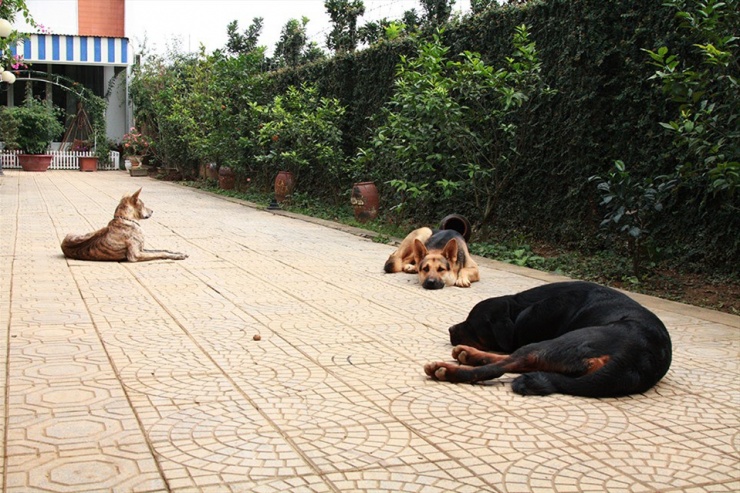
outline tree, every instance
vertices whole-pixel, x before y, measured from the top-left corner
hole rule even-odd
[[[396,39],[407,33],[406,24],[400,21],[391,21],[386,18],[376,21],[371,21],[359,28],[358,35],[361,41],[367,45],[371,45],[381,40],[391,40]]]
[[[257,48],[258,40],[262,32],[264,18],[260,17],[254,17],[252,23],[243,34],[239,33],[238,21],[236,19],[227,25],[227,31],[228,39],[226,47],[228,52],[235,55],[248,53],[253,51]]]
[[[325,53],[314,40],[304,48],[303,53],[301,58],[303,63],[309,63],[321,60],[328,58]]]
[[[495,0],[471,0],[471,11],[475,14],[479,14],[487,9],[491,6],[496,4]]]
[[[357,19],[365,13],[365,7],[362,0],[325,0],[324,5],[333,25],[332,31],[326,37],[327,46],[336,53],[352,52],[356,49],[358,41]]]
[[[384,38],[385,29],[390,23],[386,17],[378,21],[370,21],[366,23],[358,29],[358,38],[364,43],[368,45],[374,44]]]
[[[406,30],[410,32],[416,32],[423,21],[414,8],[409,10],[404,12],[402,19],[403,24],[406,26]]]
[[[276,45],[274,53],[274,57],[279,66],[284,66],[295,67],[301,64],[304,60],[303,56],[307,41],[306,26],[309,21],[307,17],[303,16],[300,22],[296,19],[290,19],[282,29],[280,40]]]
[[[424,12],[424,21],[428,24],[434,26],[440,26],[444,24],[449,20],[455,0],[420,0],[421,5]]]

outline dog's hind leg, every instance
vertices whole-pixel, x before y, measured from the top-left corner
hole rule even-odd
[[[522,395],[548,395],[554,393],[559,393],[587,397],[613,397],[646,391],[650,386],[641,386],[639,375],[629,372],[616,375],[610,371],[606,370],[579,376],[571,376],[558,373],[544,372],[534,372],[521,375],[512,381],[512,390],[516,393]]]
[[[395,273],[399,272],[412,273],[417,273],[418,271],[414,255],[414,242],[417,238],[424,244],[432,236],[433,232],[430,228],[424,227],[410,232],[404,239],[399,246],[396,251],[391,254],[384,265],[384,271],[387,273]]]
[[[562,379],[574,380],[574,378],[554,373],[537,372],[524,374],[516,378],[512,383],[512,390],[516,393],[522,395],[548,395],[559,391],[554,382],[555,377],[562,377]]]

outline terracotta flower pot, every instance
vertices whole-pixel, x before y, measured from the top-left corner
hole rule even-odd
[[[43,172],[47,170],[51,164],[53,157],[51,154],[18,154],[18,159],[19,163],[24,171],[39,172]]]
[[[464,216],[457,214],[450,214],[442,219],[439,230],[454,230],[461,234],[467,243],[469,241],[471,233],[471,226],[468,220]]]
[[[222,166],[219,170],[218,174],[218,178],[219,188],[226,190],[233,190],[235,183],[235,174],[233,170],[228,167]]]
[[[279,203],[285,201],[286,198],[292,194],[295,187],[295,179],[293,174],[288,171],[280,171],[277,176],[274,183],[275,198]]]
[[[351,205],[353,206],[355,218],[362,223],[375,219],[378,215],[379,199],[378,191],[374,182],[361,182],[354,185],[352,189],[351,199]]]
[[[78,162],[80,171],[89,172],[93,172],[97,170],[98,158],[96,157],[78,157]]]

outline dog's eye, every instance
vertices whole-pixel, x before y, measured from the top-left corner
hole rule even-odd
[[[439,267],[438,270],[438,272],[445,272],[446,270],[447,269],[443,267]]]
[[[430,269],[428,265],[427,265],[422,268],[423,272],[429,272]]]

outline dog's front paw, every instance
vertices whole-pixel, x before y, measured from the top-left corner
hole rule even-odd
[[[427,363],[424,367],[424,370],[427,375],[433,379],[443,381],[445,380],[445,376],[447,371],[446,364],[441,362],[435,362],[431,363]]]
[[[467,276],[459,276],[455,282],[455,286],[462,287],[469,287],[471,286],[471,282]]]
[[[410,274],[417,273],[418,271],[417,266],[414,264],[405,264],[403,267],[403,271]]]

